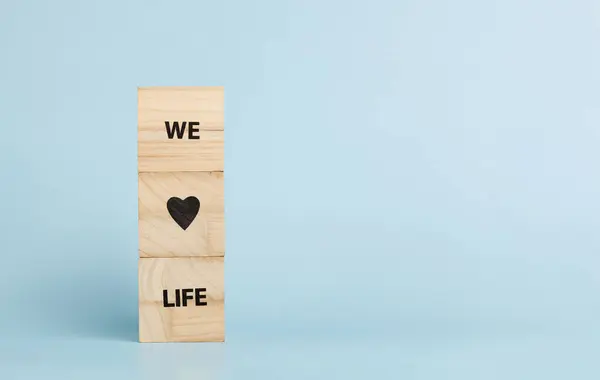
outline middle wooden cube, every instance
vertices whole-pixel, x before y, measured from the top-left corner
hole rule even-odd
[[[150,172],[138,174],[139,236],[139,257],[183,257],[206,256],[224,256],[225,248],[224,203],[224,180],[222,172]]]

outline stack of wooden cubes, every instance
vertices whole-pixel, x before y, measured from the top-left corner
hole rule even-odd
[[[224,305],[224,263],[225,241],[224,200],[224,89],[220,87],[138,87],[138,199],[139,215],[139,342],[223,342],[225,334]]]

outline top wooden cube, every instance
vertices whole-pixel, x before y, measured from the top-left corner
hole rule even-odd
[[[138,89],[138,172],[147,172],[224,171],[224,87],[147,87]]]

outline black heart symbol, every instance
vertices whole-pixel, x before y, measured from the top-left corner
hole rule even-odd
[[[199,211],[200,207],[200,201],[195,196],[191,196],[182,201],[180,198],[174,197],[170,198],[167,202],[167,208],[171,216],[178,225],[185,231],[191,224],[197,215]]]

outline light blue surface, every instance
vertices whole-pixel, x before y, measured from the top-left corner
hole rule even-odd
[[[340,1],[19,1],[0,5],[1,71],[0,205],[1,251],[0,378],[5,379],[457,379],[598,379],[600,375],[600,183],[598,167],[600,160],[600,7],[591,0],[553,1]],[[151,85],[225,85],[226,93],[227,344],[137,344],[137,277],[136,87]]]

